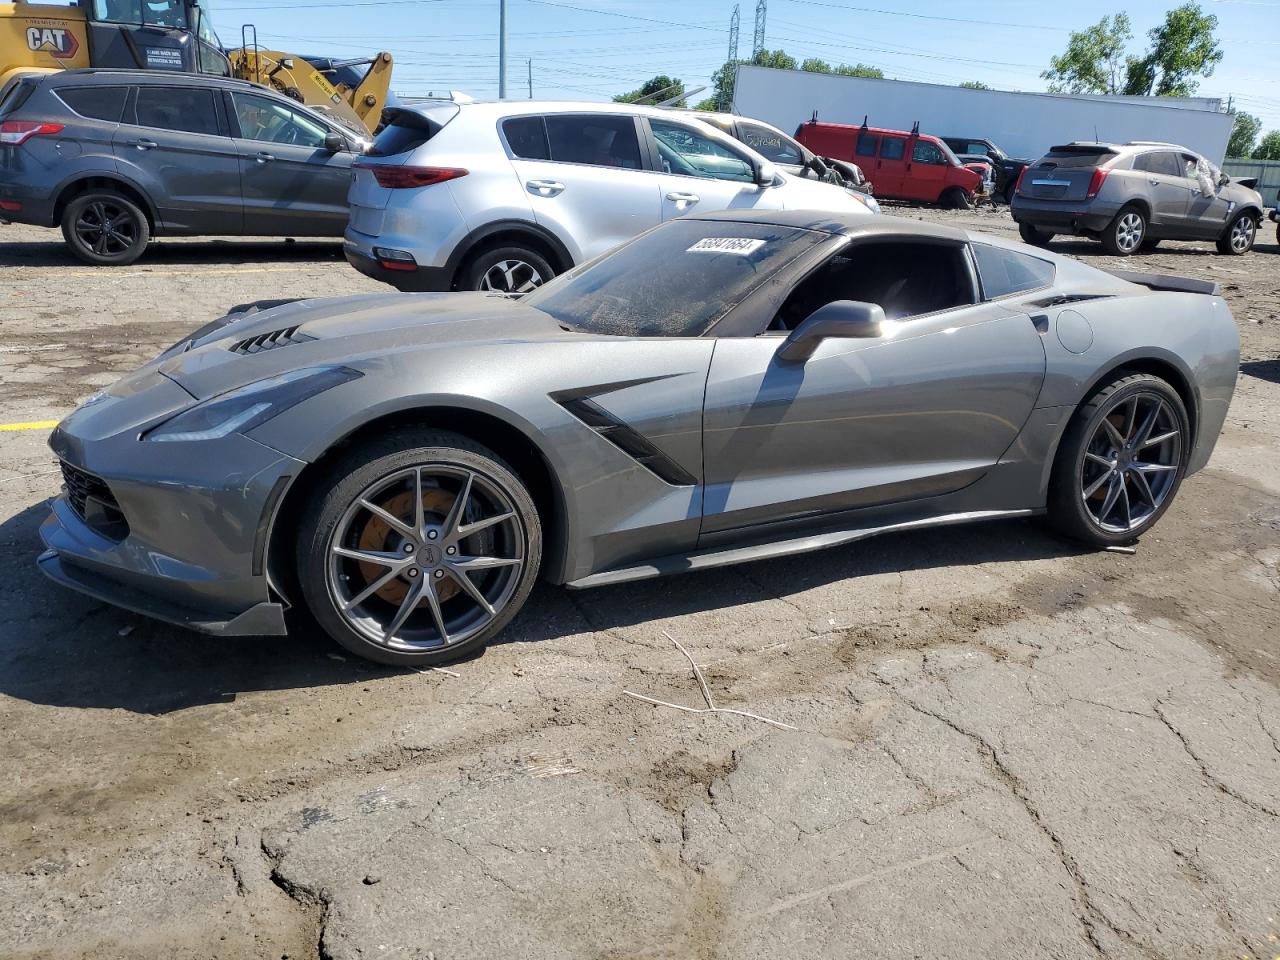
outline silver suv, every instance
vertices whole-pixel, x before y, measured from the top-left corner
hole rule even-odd
[[[391,111],[370,152],[356,164],[349,196],[350,220],[345,243],[346,258],[363,273],[407,291],[486,290],[520,294],[662,222],[687,214],[732,209],[810,209],[870,215],[864,196],[830,184],[790,176],[745,145],[693,119],[666,110],[626,104],[436,101]]]
[[[1214,240],[1220,253],[1241,255],[1252,248],[1264,205],[1259,192],[1224,175],[1201,155],[1175,144],[1138,141],[1121,144],[1078,142],[1052,147],[1047,155],[1022,171],[1010,207],[1024,242],[1045,246],[1056,234],[1073,234],[1099,239],[1110,254],[1124,256],[1153,248],[1162,240]]]

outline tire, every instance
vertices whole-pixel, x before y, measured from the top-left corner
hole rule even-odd
[[[61,225],[65,243],[80,260],[95,265],[125,265],[135,262],[145,250],[150,238],[150,227],[144,211],[132,200],[120,193],[110,190],[92,190],[73,197],[64,210]]]
[[[939,199],[939,203],[944,209],[965,210],[969,209],[973,206],[968,196],[963,190],[957,187],[952,187],[942,193]]]
[[[419,666],[450,662],[482,648],[521,610],[537,578],[543,549],[540,518],[524,483],[494,452],[464,436],[444,431],[410,427],[393,433],[343,454],[319,480],[300,523],[295,551],[298,582],[309,613],[336,642],[357,656],[383,664]],[[423,505],[422,527],[415,525],[414,489]],[[466,492],[462,514],[455,513],[458,496]],[[361,500],[382,509],[372,511]]]
[[[508,245],[483,251],[472,259],[461,272],[457,289],[469,291],[487,290],[513,296],[518,296],[528,292],[553,278],[557,273],[543,255],[529,247],[518,245]]]
[[[1042,231],[1033,225],[1022,222],[1019,226],[1019,234],[1024,243],[1040,247],[1047,247],[1055,235],[1050,232]]]
[[[1242,213],[1235,218],[1217,241],[1217,248],[1220,253],[1226,255],[1243,255],[1251,250],[1256,239],[1257,231],[1257,222],[1252,213],[1247,211]]]
[[[1153,527],[1173,501],[1184,475],[1192,441],[1186,409],[1177,392],[1164,380],[1146,373],[1122,373],[1095,391],[1076,411],[1059,445],[1049,485],[1048,516],[1051,525],[1068,537],[1099,547],[1130,543]],[[1157,412],[1149,428],[1147,421],[1153,410]],[[1115,433],[1127,443],[1115,444]]]
[[[1141,252],[1145,253],[1153,251],[1158,248],[1161,242],[1161,239],[1148,237],[1142,241],[1140,248]]]
[[[1138,251],[1147,236],[1148,225],[1146,216],[1139,207],[1131,205],[1121,209],[1112,221],[1100,234],[1101,242],[1109,255],[1127,257]]]

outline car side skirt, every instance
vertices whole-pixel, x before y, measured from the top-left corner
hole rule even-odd
[[[632,582],[679,573],[685,573],[739,563],[790,556],[829,548],[884,534],[981,521],[1027,517],[1044,513],[1044,509],[1017,509],[962,512],[878,526],[827,532],[768,543],[666,556],[638,565],[595,573],[567,583],[569,589],[581,589]]]

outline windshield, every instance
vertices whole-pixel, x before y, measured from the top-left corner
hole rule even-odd
[[[127,24],[145,24],[185,30],[190,28],[183,0],[94,0],[94,20]]]
[[[663,224],[619,249],[566,274],[525,298],[524,303],[543,311],[570,329],[606,335],[654,337],[694,337],[702,335],[760,284],[815,245],[829,239],[829,234],[765,223],[682,219]]]

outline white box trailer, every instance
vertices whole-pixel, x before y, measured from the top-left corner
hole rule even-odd
[[[791,133],[816,112],[819,120],[859,125],[866,115],[871,126],[907,130],[918,120],[921,132],[939,136],[982,137],[994,141],[1011,156],[1038,160],[1052,145],[1077,140],[1119,142],[1146,140],[1169,142],[1191,148],[1221,166],[1234,118],[1221,110],[1219,101],[1203,98],[1109,97],[980,90],[919,82],[848,77],[745,65],[738,67],[734,101],[735,113],[763,120]]]

